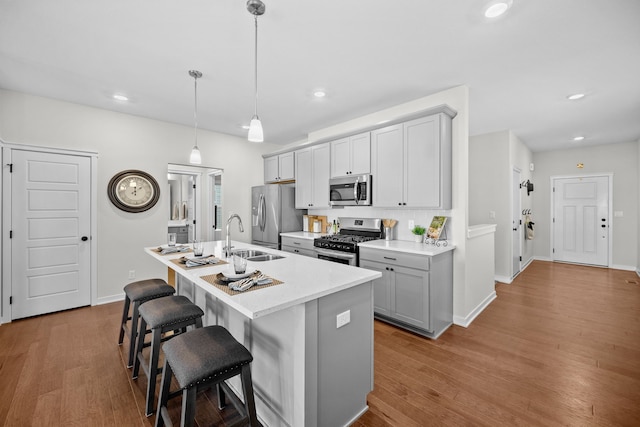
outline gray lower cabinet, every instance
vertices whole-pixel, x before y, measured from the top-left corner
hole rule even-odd
[[[376,318],[431,338],[436,338],[452,324],[453,316],[453,251],[431,256],[366,248],[360,248],[360,267],[382,272],[382,277],[374,281],[374,314]]]
[[[316,257],[316,253],[314,248],[312,239],[299,238],[286,236],[281,237],[281,250],[284,251],[294,253],[311,257]]]

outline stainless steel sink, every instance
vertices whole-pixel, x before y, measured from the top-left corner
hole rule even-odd
[[[249,261],[269,261],[284,258],[283,256],[267,253],[259,250],[249,249],[240,249],[232,252],[232,255],[236,255],[246,259]]]
[[[238,249],[240,250],[236,250],[232,251],[232,255],[236,255],[248,259],[257,256],[268,255],[266,254],[268,253],[257,250],[251,249]]]
[[[283,256],[271,254],[264,254],[262,255],[257,255],[252,257],[248,257],[247,260],[252,261],[268,261],[280,259],[284,258]]]

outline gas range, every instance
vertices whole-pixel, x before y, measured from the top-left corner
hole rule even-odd
[[[327,235],[314,239],[314,246],[318,254],[318,258],[353,265],[358,265],[358,243],[379,239],[383,237],[382,226],[382,220],[370,218],[357,218],[346,217],[338,219],[341,228],[339,234],[335,235]]]

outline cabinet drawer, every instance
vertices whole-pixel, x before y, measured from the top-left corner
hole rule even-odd
[[[316,254],[315,250],[313,250],[302,248],[290,246],[285,246],[283,245],[281,249],[283,251],[315,258],[316,258],[317,254]]]
[[[281,239],[281,245],[286,246],[314,251],[315,251],[313,243],[314,243],[312,239],[308,239],[289,237],[283,236]]]
[[[431,257],[427,256],[391,251],[366,248],[360,248],[360,259],[374,262],[404,266],[421,270],[426,271],[430,270],[430,265]]]

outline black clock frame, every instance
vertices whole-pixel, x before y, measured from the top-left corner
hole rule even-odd
[[[114,175],[109,182],[107,191],[110,201],[118,208],[123,211],[131,213],[138,213],[146,211],[150,209],[156,205],[160,196],[160,188],[156,180],[149,174],[143,171],[130,169],[132,170],[125,170]],[[121,202],[117,195],[117,186],[118,182],[128,175],[137,175],[149,181],[154,191],[153,197],[144,205],[133,207],[125,204]]]

